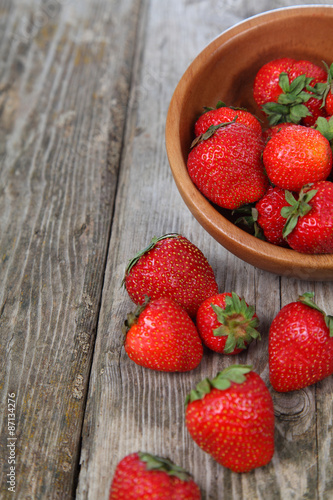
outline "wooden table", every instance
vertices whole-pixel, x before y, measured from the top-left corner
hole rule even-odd
[[[221,467],[195,445],[184,427],[184,398],[197,381],[218,371],[232,362],[251,363],[268,385],[267,335],[270,323],[281,307],[306,291],[314,291],[317,304],[332,313],[333,284],[298,281],[263,272],[237,259],[204,232],[183,203],[172,178],[165,151],[164,128],[168,106],[175,87],[186,67],[203,47],[220,32],[247,17],[265,10],[300,3],[286,0],[251,2],[244,0],[43,0],[1,0],[0,173],[0,264],[1,389],[1,499],[106,499],[116,463],[125,455],[140,449],[168,457],[191,472],[201,487],[204,500],[259,500],[333,499],[332,378],[295,393],[279,394],[272,391],[276,414],[276,451],[270,465],[241,476]],[[121,284],[126,262],[155,235],[178,231],[196,244],[204,253],[213,267],[221,291],[235,291],[255,306],[261,322],[262,341],[234,359],[207,352],[199,368],[186,374],[152,372],[137,366],[124,354],[121,324],[133,306]],[[8,490],[11,472],[15,493]],[[9,459],[15,456],[15,466],[10,470]],[[15,416],[10,405],[9,399],[15,402]]]

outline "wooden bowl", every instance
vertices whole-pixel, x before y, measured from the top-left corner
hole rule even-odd
[[[287,56],[297,59],[308,59],[319,65],[324,61],[330,65],[333,60],[333,40],[332,36],[333,16],[333,6],[313,6],[289,7],[270,11],[250,18],[230,28],[215,39],[195,58],[182,77],[175,90],[170,103],[166,124],[166,149],[173,176],[179,191],[191,212],[208,233],[227,249],[241,259],[259,268],[281,275],[295,277],[299,279],[328,281],[333,279],[333,255],[305,255],[290,249],[279,247],[258,239],[237,226],[232,222],[228,211],[224,211],[214,206],[200,193],[189,177],[186,164],[191,142],[194,137],[194,123],[203,111],[204,106],[215,106],[220,99],[228,105],[243,107],[265,120],[255,103],[252,93],[254,79],[257,72],[264,63],[277,58]]]

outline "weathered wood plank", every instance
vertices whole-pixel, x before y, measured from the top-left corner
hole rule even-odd
[[[1,421],[1,498],[71,498],[77,468],[81,428],[95,335],[119,164],[132,68],[131,64],[140,4],[139,0],[127,0],[123,2],[62,0],[25,2],[18,0],[1,6],[2,33],[1,54],[2,67],[1,94],[0,254],[1,357]],[[14,393],[16,402],[15,494],[8,491],[6,481],[9,470],[7,443],[7,393]]]

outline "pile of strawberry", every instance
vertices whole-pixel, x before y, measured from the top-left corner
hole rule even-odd
[[[137,306],[136,310],[128,315],[124,325],[124,345],[126,353],[133,362],[145,368],[166,372],[184,372],[197,368],[208,349],[227,355],[233,355],[245,350],[254,339],[261,340],[258,329],[259,321],[254,308],[234,292],[219,293],[213,269],[201,251],[184,236],[172,233],[154,239],[130,261],[125,272],[123,283],[131,299]],[[235,472],[246,472],[270,463],[274,452],[274,408],[271,393],[260,376],[247,365],[232,364],[212,377],[201,380],[187,397],[184,421],[190,435],[200,448],[211,455],[217,462]],[[313,301],[313,294],[306,293],[297,300],[283,307],[272,322],[269,334],[269,374],[272,390],[287,392],[307,387],[333,374],[333,318],[325,314]],[[141,452],[135,452],[121,459],[116,469],[110,489],[110,500],[130,499],[201,500],[200,489],[189,474],[168,459]]]
[[[253,95],[256,103],[266,115],[269,126],[264,129],[258,119],[246,110],[229,107],[220,101],[215,109],[207,108],[194,125],[195,136],[187,161],[187,169],[192,180],[202,194],[219,207],[232,211],[244,211],[245,216],[237,220],[253,224],[254,234],[276,245],[285,246],[302,253],[313,254],[333,253],[333,187],[332,178],[333,106],[333,66],[322,68],[306,60],[296,60],[286,57],[266,63],[257,73],[253,87]]]

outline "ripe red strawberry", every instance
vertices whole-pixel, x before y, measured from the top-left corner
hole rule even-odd
[[[291,207],[282,208],[282,214],[286,219],[286,223],[283,232],[283,234],[291,248],[301,253],[316,254],[333,253],[333,186],[332,182],[326,181],[322,181],[305,186],[301,191],[297,201],[291,193],[286,192],[286,198]]]
[[[141,452],[137,452],[126,456],[119,462],[116,468],[110,489],[109,500],[200,500],[201,496],[200,490],[198,486],[186,471],[169,460],[165,458]]]
[[[313,293],[305,293],[295,302],[290,303],[284,306],[274,319],[271,325],[269,335],[269,361],[270,381],[274,389],[280,392],[287,392],[304,388],[321,380],[333,373],[333,318],[325,314],[313,301]]]
[[[254,99],[259,107],[268,102],[277,102],[278,98],[282,91],[279,82],[280,73],[288,73],[296,61],[293,58],[285,57],[268,62],[259,69],[255,78],[253,91]]]
[[[127,354],[132,361],[141,366],[155,370],[170,372],[183,372],[192,370],[198,366],[203,356],[203,346],[195,325],[185,310],[174,301],[166,297],[162,297],[151,301],[147,300],[146,304],[139,306],[135,312],[128,315],[124,327],[124,332],[126,336],[124,347]]]
[[[265,384],[259,375],[251,370],[251,366],[233,365],[220,372],[214,379],[205,379],[197,385],[196,389],[191,391],[187,398],[186,425],[191,436],[201,449],[210,454],[219,463],[235,472],[247,472],[253,469],[267,464],[272,458],[274,451],[274,414],[272,398]]]
[[[294,191],[298,191],[307,183],[326,179],[330,174],[332,167],[332,153],[329,142],[319,131],[311,128],[300,125],[293,125],[282,129],[269,140],[263,152],[263,160],[268,177],[273,184],[283,189],[288,189]]]
[[[294,124],[288,122],[284,122],[279,124],[271,126],[263,131],[263,137],[265,144],[267,143],[269,139],[270,139],[277,133],[284,128],[291,126],[294,126]]]
[[[332,116],[333,114],[333,95],[331,90],[330,90],[326,98],[325,109],[329,116]]]
[[[153,299],[165,296],[174,300],[184,308],[193,318],[200,304],[206,298],[218,292],[218,286],[212,269],[204,255],[196,246],[183,236],[176,234],[168,234],[157,238],[153,238],[148,246],[143,250],[137,253],[129,263],[125,273],[124,282],[127,291],[134,304],[143,304],[146,295]]]
[[[254,130],[238,122],[210,127],[207,132],[194,140],[194,146],[188,155],[187,166],[190,177],[201,193],[214,203],[224,208],[235,209],[245,204],[257,201],[264,193],[269,185],[265,174],[261,158],[263,147],[263,140]]]
[[[200,116],[198,120],[196,121],[194,130],[196,136],[200,136],[206,132],[210,126],[235,121],[244,124],[251,128],[260,135],[262,134],[262,128],[258,119],[251,113],[243,109],[228,107],[222,102],[220,100],[217,104],[216,108],[205,108],[206,112]]]
[[[256,338],[260,338],[260,334],[256,329],[259,323],[258,317],[255,313],[254,307],[250,306],[242,299],[238,295],[234,293],[223,293],[207,299],[202,303],[198,310],[196,318],[196,325],[200,336],[204,344],[209,348],[217,352],[227,354],[237,354],[243,350]]]
[[[325,81],[326,73],[324,69],[306,60],[293,60],[289,58],[284,58],[271,61],[263,66],[259,71],[256,76],[254,84],[254,97],[257,103],[267,115],[270,124],[273,125],[284,122],[300,123],[307,126],[313,126],[318,116],[326,116],[326,112],[321,106],[318,95],[314,88],[317,84]]]
[[[283,229],[287,219],[281,215],[281,208],[290,206],[285,196],[285,190],[278,187],[270,186],[264,196],[256,203],[255,208],[252,212],[254,218],[258,225],[262,230],[267,241],[273,244],[281,246],[286,246],[287,244],[285,239],[283,236]]]

